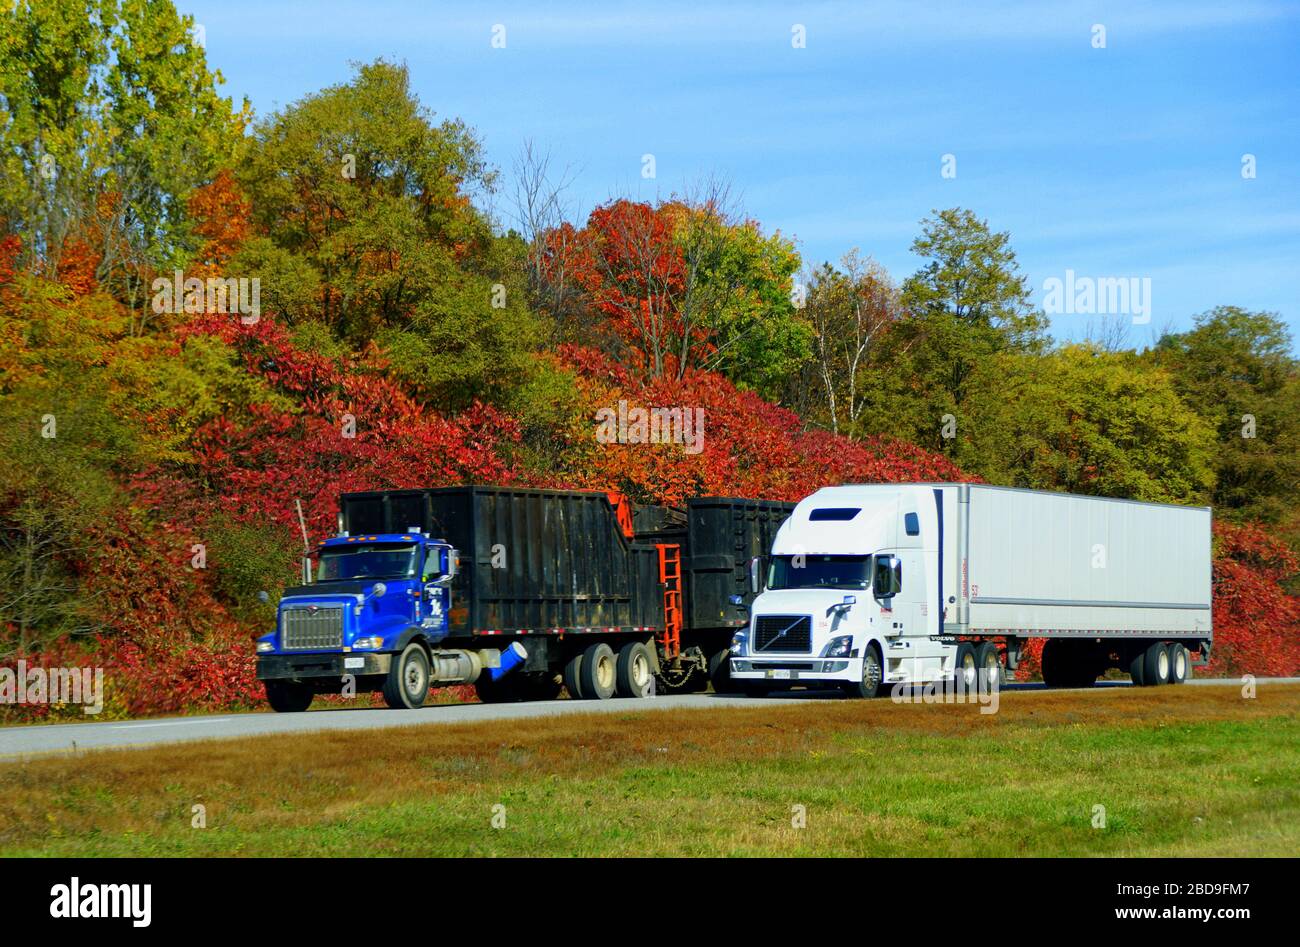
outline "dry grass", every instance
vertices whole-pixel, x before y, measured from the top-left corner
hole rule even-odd
[[[586,854],[1293,855],[1300,851],[1300,685],[1261,685],[1257,699],[1244,700],[1233,686],[1006,693],[997,715],[980,715],[974,707],[818,700],[798,705],[602,714],[185,744],[144,750],[103,751],[0,767],[0,849],[9,854],[284,854]],[[190,827],[195,804],[206,806],[207,828]],[[795,806],[806,808],[806,828],[791,826]],[[1094,806],[1106,808],[1106,828],[1093,828]],[[494,806],[504,806],[505,828],[492,828]]]

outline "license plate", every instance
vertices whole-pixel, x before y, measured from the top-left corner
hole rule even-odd
[[[789,680],[794,678],[794,672],[789,669],[772,669],[767,672],[770,679],[785,680]]]
[[[344,669],[362,669],[365,665],[365,661],[364,657],[346,657],[344,660]]]

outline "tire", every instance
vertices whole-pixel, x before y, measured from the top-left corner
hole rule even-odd
[[[959,682],[963,675],[966,679],[965,687],[968,691],[972,689],[977,678],[977,666],[975,648],[970,642],[962,642],[958,644],[955,662],[954,680]]]
[[[975,665],[978,673],[986,676],[984,680],[991,681],[996,680],[996,686],[1002,686],[1002,668],[999,650],[994,642],[986,641],[981,643],[974,650]],[[988,689],[993,685],[983,684],[983,689]]]
[[[1138,651],[1130,658],[1129,671],[1132,682],[1134,686],[1146,686],[1145,669],[1145,651]]]
[[[1045,685],[1050,688],[1061,688],[1073,686],[1076,677],[1073,672],[1074,657],[1071,653],[1070,642],[1059,639],[1048,639],[1044,645],[1041,658],[1042,676]]]
[[[884,693],[886,686],[883,682],[883,661],[878,646],[874,642],[868,645],[863,658],[863,676],[862,681],[844,685],[844,691],[848,697],[856,699],[867,699],[880,696]]]
[[[1169,646],[1170,654],[1170,684],[1181,684],[1186,681],[1190,667],[1190,658],[1186,649],[1181,643],[1175,643]]]
[[[602,700],[611,698],[616,693],[617,660],[611,647],[603,641],[589,646],[583,654],[580,671],[580,688],[584,699]]]
[[[1170,682],[1170,656],[1168,647],[1163,642],[1157,642],[1149,646],[1143,654],[1143,675],[1147,686],[1162,685]]]
[[[709,681],[715,693],[721,694],[736,693],[740,692],[739,685],[730,677],[730,647],[715,652],[709,659],[708,668]]]
[[[383,697],[389,707],[395,709],[414,709],[423,705],[430,687],[430,668],[428,656],[421,644],[412,641],[406,647],[392,664],[382,686]]]
[[[583,652],[576,652],[566,661],[562,671],[562,678],[564,687],[570,698],[575,700],[584,699],[581,683],[581,673],[583,658]]]
[[[310,685],[301,682],[285,680],[268,680],[264,682],[268,703],[275,712],[302,712],[307,710],[314,698],[314,692]]]
[[[622,647],[618,654],[616,666],[616,689],[619,696],[631,698],[649,697],[654,691],[654,680],[652,656],[647,646],[642,642],[629,642]]]

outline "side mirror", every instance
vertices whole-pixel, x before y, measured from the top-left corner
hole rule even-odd
[[[843,598],[841,604],[842,606],[847,608],[856,604],[856,596],[847,593]]]
[[[731,594],[728,599],[729,604],[735,607],[743,608],[745,604],[743,595],[737,594]]]
[[[270,598],[268,591],[262,590],[257,593],[257,599],[262,603],[268,603]]]
[[[750,560],[749,567],[750,582],[751,592],[756,595],[760,593],[761,589],[761,574],[762,557],[755,557]]]
[[[902,563],[899,557],[891,555],[876,556],[873,580],[874,593],[877,599],[890,599],[901,591],[901,579]]]
[[[376,598],[382,598],[386,593],[386,584],[382,582],[376,582],[371,590],[371,595]]]

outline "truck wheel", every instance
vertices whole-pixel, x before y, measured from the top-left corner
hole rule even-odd
[[[613,696],[616,689],[617,661],[613,651],[608,644],[601,642],[589,646],[582,656],[580,675],[580,688],[585,699],[607,699]]]
[[[975,664],[979,675],[986,681],[990,682],[996,680],[998,686],[1002,684],[1001,673],[1002,669],[998,647],[992,642],[984,641],[974,650]],[[993,686],[990,684],[984,684],[985,688]]]
[[[653,678],[651,656],[648,647],[642,642],[629,642],[621,648],[617,658],[616,677],[616,687],[620,697],[646,697],[651,694]]]
[[[978,668],[974,646],[968,642],[961,642],[958,646],[955,662],[955,672],[954,677],[956,681],[964,681],[964,687],[968,690],[973,688],[976,681]]]
[[[1170,646],[1170,684],[1183,684],[1188,677],[1189,659],[1187,651],[1181,643],[1175,643]]]
[[[1148,686],[1166,684],[1170,682],[1170,656],[1168,647],[1164,643],[1158,642],[1149,646],[1144,653],[1143,675],[1144,681]]]
[[[383,696],[388,706],[394,709],[413,709],[423,705],[430,687],[430,674],[429,659],[422,645],[412,641],[391,665],[382,687]]]
[[[1044,683],[1049,688],[1069,687],[1074,683],[1073,668],[1068,646],[1069,642],[1058,639],[1049,639],[1044,644],[1041,656],[1041,671]]]
[[[300,682],[285,680],[268,680],[264,682],[268,703],[275,712],[302,712],[307,710],[314,698],[314,692],[310,685]]]
[[[563,684],[570,698],[575,700],[584,699],[585,695],[582,690],[581,677],[581,672],[583,660],[583,652],[576,652],[565,663],[562,673]]]
[[[1145,671],[1145,651],[1138,651],[1130,657],[1129,671],[1132,682],[1134,686],[1146,686]]]
[[[866,648],[863,659],[863,673],[861,682],[844,685],[844,691],[849,698],[865,699],[877,697],[883,693],[886,686],[883,682],[883,664],[878,647],[873,643]]]
[[[726,647],[710,656],[708,664],[708,677],[715,693],[722,694],[735,693],[739,692],[739,688],[730,675],[730,648]]]

